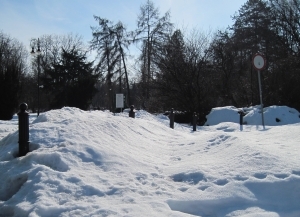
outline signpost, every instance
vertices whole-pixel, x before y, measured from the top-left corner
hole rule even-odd
[[[252,63],[254,67],[254,68],[258,70],[258,75],[259,87],[260,101],[261,107],[262,123],[263,127],[265,128],[264,122],[263,109],[262,95],[261,82],[260,70],[264,69],[265,65],[266,67],[266,62],[265,57],[258,53],[256,54],[255,54],[253,58]]]
[[[116,108],[122,108],[120,109],[124,108],[124,94],[116,94]]]

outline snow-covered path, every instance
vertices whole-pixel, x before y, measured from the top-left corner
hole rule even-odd
[[[94,111],[88,112],[68,107],[43,113],[30,124],[30,153],[23,157],[16,158],[18,151],[18,131],[8,130],[9,135],[0,140],[0,216],[112,216],[300,216],[300,160],[299,155],[300,123],[272,126],[244,125],[241,131],[240,124],[229,122],[219,123],[215,125],[198,127],[195,133],[190,128],[175,123],[175,130],[168,128],[169,122],[165,116],[155,116],[143,111],[138,111],[135,119],[129,118],[126,113],[115,116],[108,112]],[[5,124],[1,123],[1,128],[12,129],[13,124]]]

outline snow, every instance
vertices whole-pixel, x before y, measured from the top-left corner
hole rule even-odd
[[[206,126],[218,124],[222,122],[229,122],[240,123],[240,116],[236,114],[241,111],[245,114],[243,118],[243,123],[250,125],[261,125],[262,123],[261,107],[257,106],[248,108],[236,108],[232,106],[228,106],[226,107],[213,108],[209,115],[207,115],[207,121],[205,124]],[[299,123],[299,112],[295,109],[285,106],[272,106],[264,108],[264,124],[271,126],[277,126],[290,124]]]
[[[174,217],[193,216],[244,216],[249,217],[260,216],[277,217],[282,216],[293,217],[300,216],[300,159],[299,155],[300,129],[300,113],[294,109],[283,106],[272,106],[264,109],[265,127],[261,126],[261,115],[259,107],[243,108],[228,107],[214,108],[208,116],[205,126],[197,126],[197,131],[192,131],[192,127],[176,124],[174,129],[169,128],[169,119],[162,115],[152,115],[144,111],[136,111],[136,119],[129,118],[127,113],[116,114],[100,111],[85,111],[68,107],[43,113],[38,117],[34,114],[30,114],[30,151],[26,156],[18,157],[18,125],[16,116],[10,121],[0,121],[0,216],[8,217],[13,216],[45,217],[56,216],[170,216]],[[244,121],[247,125],[239,125],[239,110],[245,111]]]

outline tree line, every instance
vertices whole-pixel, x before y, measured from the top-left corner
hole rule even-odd
[[[74,106],[82,109],[99,108],[114,110],[114,93],[125,93],[126,106],[134,105],[150,112],[162,112],[172,109],[185,112],[190,115],[194,112],[199,113],[200,123],[205,122],[205,117],[213,107],[232,105],[238,107],[250,106],[259,104],[259,93],[257,72],[252,64],[252,58],[258,52],[264,55],[267,61],[267,66],[262,72],[262,89],[264,106],[277,105],[286,105],[300,110],[299,94],[300,90],[299,58],[300,54],[300,0],[248,0],[232,17],[233,25],[215,32],[202,32],[196,29],[190,30],[175,28],[170,19],[170,11],[160,15],[159,10],[151,0],[147,0],[140,8],[136,29],[129,31],[121,21],[115,22],[99,16],[94,16],[97,25],[91,28],[92,40],[86,44],[78,35],[59,36],[55,35],[46,35],[39,37],[41,50],[40,59],[41,98],[40,105],[42,110],[60,108],[64,106]],[[30,65],[26,64],[26,50],[22,45],[1,32],[0,37],[0,100],[1,104],[0,119],[10,119],[16,110],[19,102],[25,101],[34,112],[37,108],[36,89],[37,91],[38,57],[33,58]],[[139,50],[139,56],[130,63],[130,46],[136,46]],[[90,61],[88,57],[90,52],[96,53],[94,60]]]

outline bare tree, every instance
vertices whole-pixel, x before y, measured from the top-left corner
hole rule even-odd
[[[173,25],[170,21],[170,13],[168,12],[164,14],[161,18],[160,16],[158,8],[155,8],[154,4],[151,0],[147,0],[145,4],[140,7],[140,13],[137,20],[137,29],[134,34],[134,42],[141,42],[141,49],[142,53],[141,56],[142,68],[141,68],[143,88],[146,90],[144,98],[143,107],[146,107],[145,100],[148,100],[150,96],[150,84],[154,77],[154,71],[155,66],[153,63],[152,58],[156,53],[157,49],[160,49],[163,42],[167,40],[172,30]]]
[[[128,48],[129,42],[125,27],[121,22],[114,24],[110,21],[94,15],[95,20],[100,24],[96,27],[92,27],[93,40],[90,43],[90,48],[96,50],[99,58],[97,68],[102,70],[106,70],[107,72],[106,80],[109,91],[108,91],[111,104],[113,109],[113,101],[112,90],[113,88],[112,79],[115,73],[119,71],[121,76],[119,78],[120,80],[122,75],[121,70],[121,66],[118,71],[116,69],[120,60],[123,64],[124,73],[126,78],[127,91],[129,103],[130,105],[130,91],[128,75],[126,64],[126,54],[123,50]]]
[[[27,55],[26,50],[23,45],[16,40],[11,38],[0,31],[0,106],[0,120],[10,120],[13,116],[17,109],[21,86],[21,78],[25,75],[27,67],[26,61]]]

